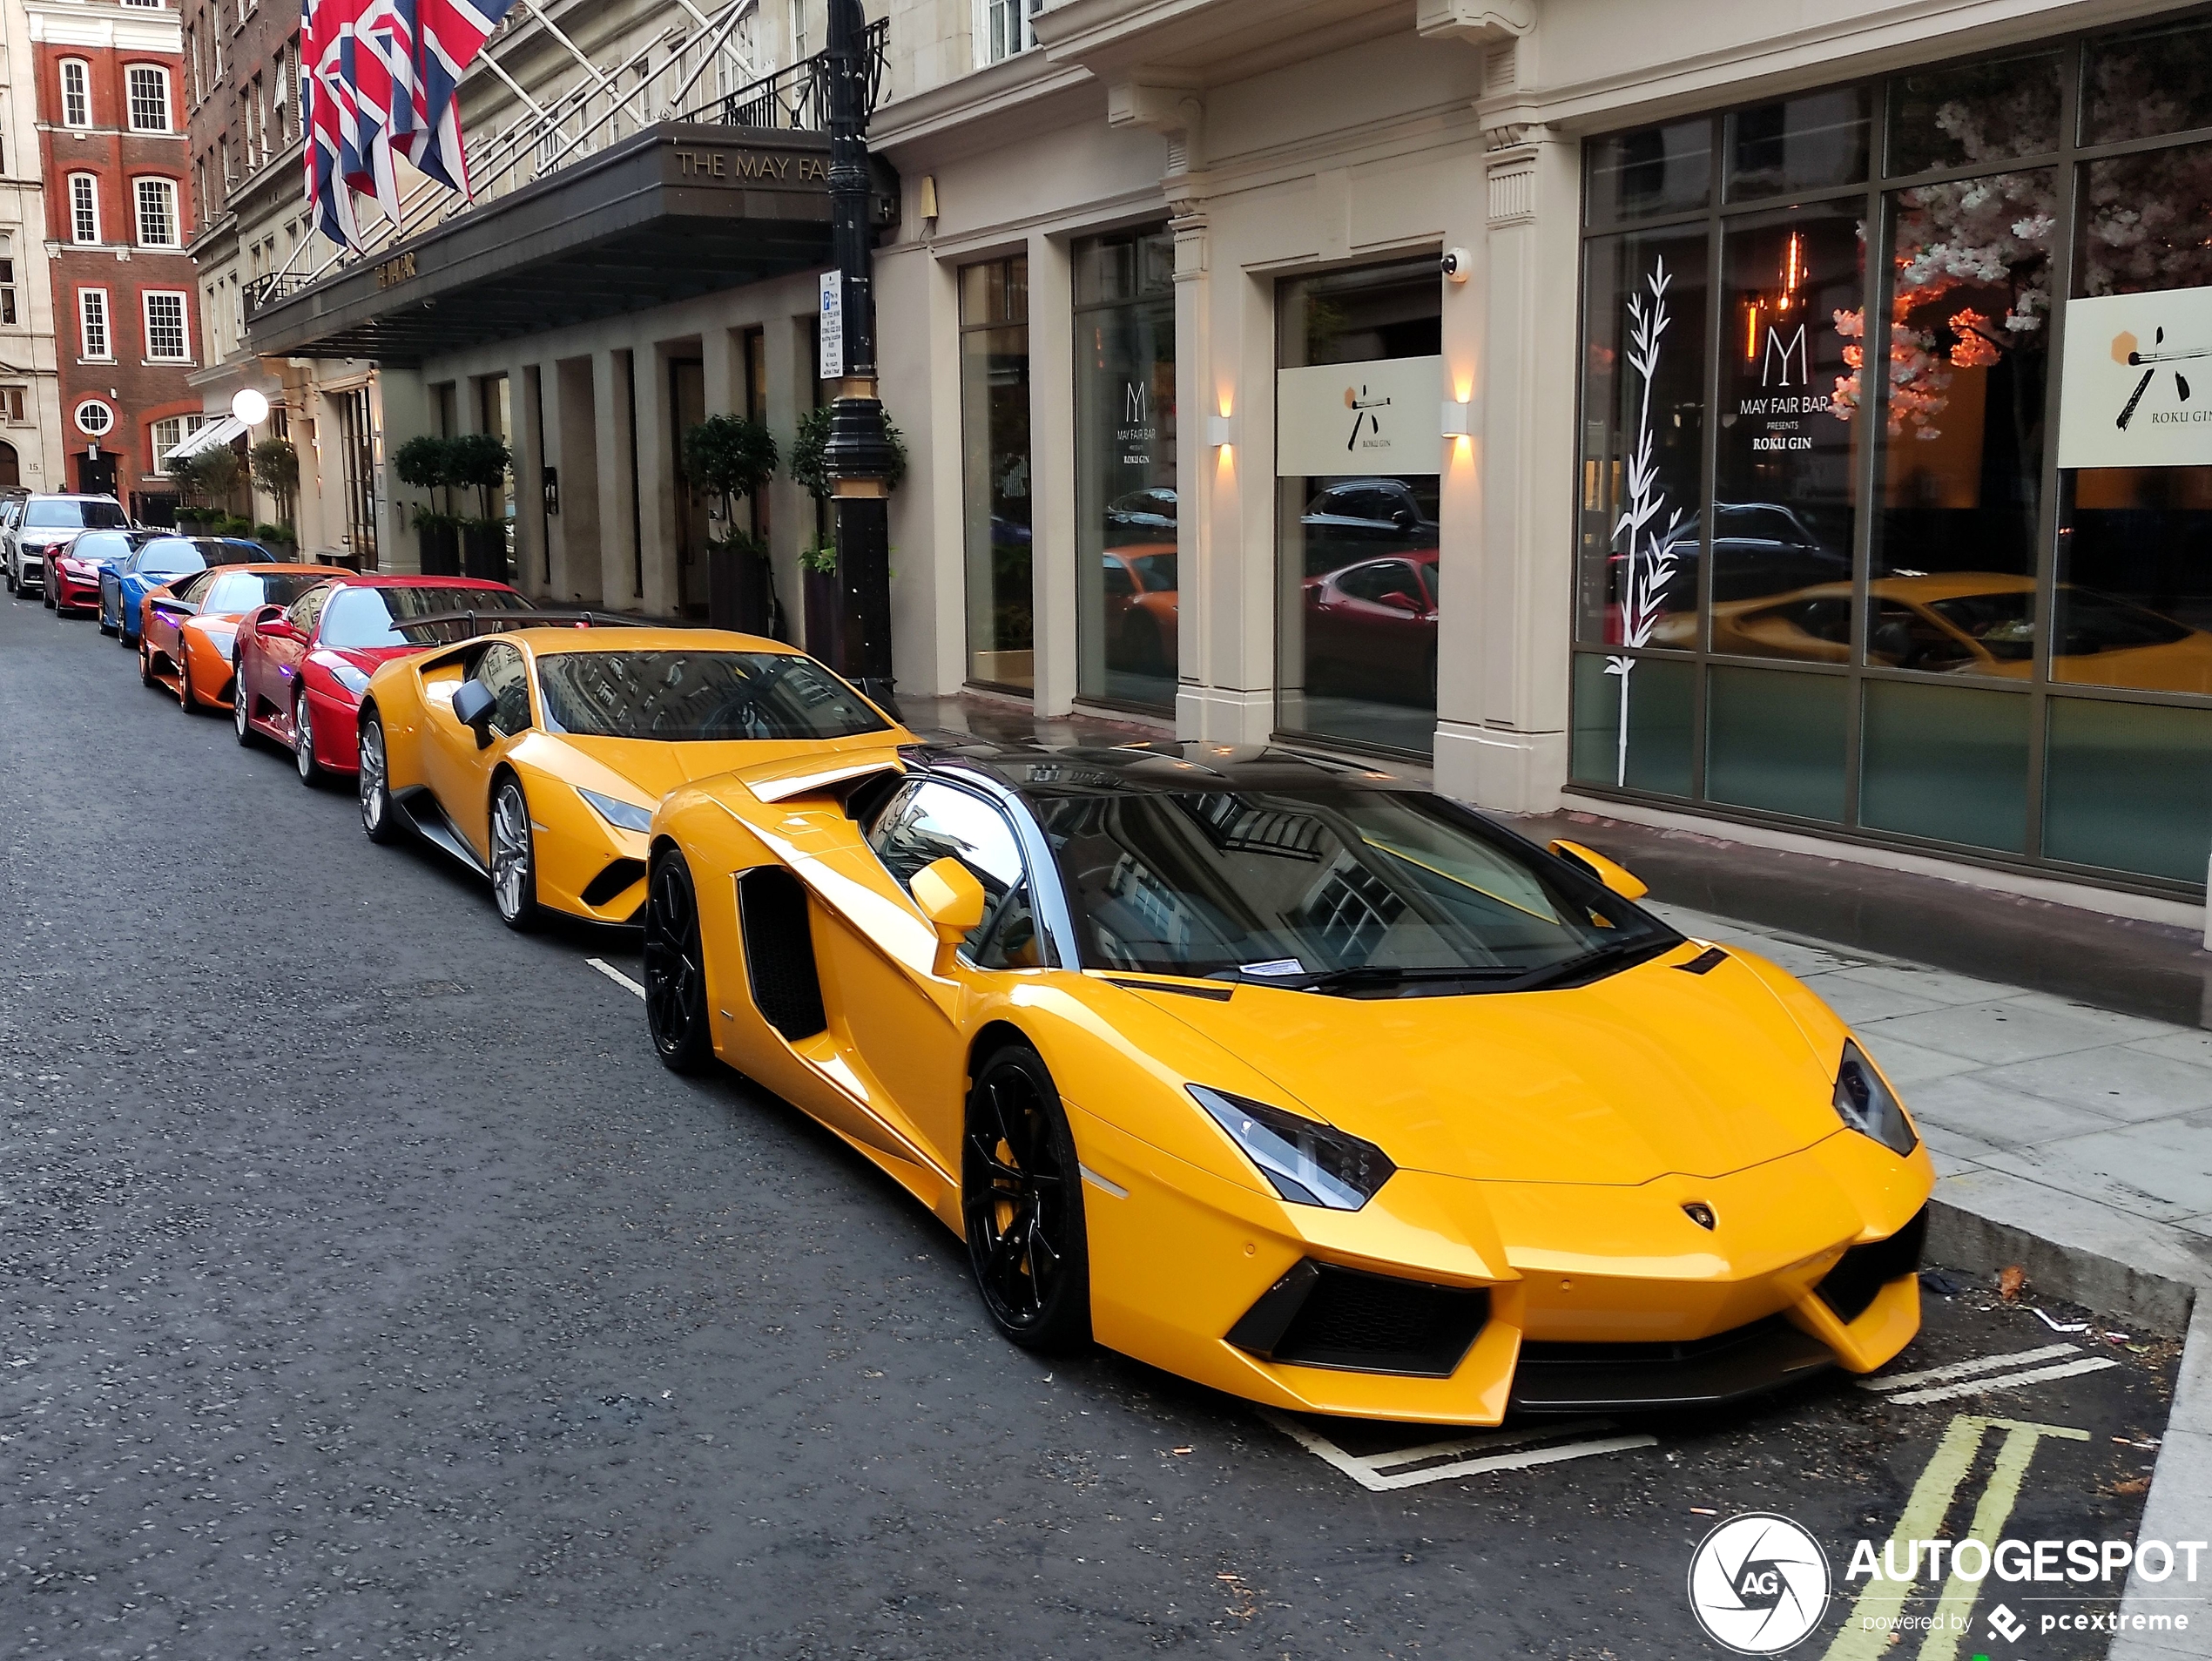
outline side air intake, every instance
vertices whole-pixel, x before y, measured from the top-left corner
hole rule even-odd
[[[826,1023],[812,941],[808,899],[803,884],[781,867],[763,867],[746,871],[738,878],[740,920],[752,998],[765,1021],[787,1040],[796,1042],[824,1030]]]

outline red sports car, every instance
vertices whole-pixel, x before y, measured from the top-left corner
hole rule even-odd
[[[292,751],[301,782],[313,786],[326,773],[358,772],[357,720],[361,699],[375,668],[385,661],[438,645],[435,631],[408,638],[394,624],[449,612],[531,611],[530,601],[504,584],[462,577],[362,575],[336,579],[309,590],[287,606],[265,605],[245,618],[236,636],[234,728],[242,746],[261,734]]]

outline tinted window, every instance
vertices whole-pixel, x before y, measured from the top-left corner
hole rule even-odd
[[[127,534],[117,532],[89,532],[75,539],[71,550],[74,557],[85,559],[107,559],[127,556],[132,548],[132,539]]]
[[[177,592],[179,598],[197,604],[201,603],[216,580],[212,574],[203,572],[192,577],[178,587]]]
[[[92,528],[126,527],[130,522],[119,505],[116,503],[63,498],[37,500],[29,503],[24,524],[33,528]]]
[[[129,570],[150,575],[175,575],[202,570],[207,564],[192,543],[182,539],[164,538],[144,545],[130,563]]]
[[[1201,976],[1225,971],[1291,975],[1352,969],[1493,970],[1500,982],[1619,946],[1623,962],[1673,942],[1672,932],[1581,874],[1424,794],[1319,790],[1038,796],[1032,804],[1062,867],[1082,935],[1086,966]],[[1454,991],[1481,988],[1477,978],[1442,983]]]
[[[210,578],[211,586],[202,609],[214,613],[245,613],[266,604],[288,605],[325,579],[308,576],[228,571]]]
[[[1128,564],[1135,570],[1146,590],[1154,592],[1176,591],[1178,585],[1177,554],[1162,553],[1128,557]]]
[[[549,729],[588,735],[677,741],[835,738],[884,730],[885,723],[866,701],[812,659],[797,654],[667,651],[562,652],[540,658],[538,674]]]
[[[509,589],[392,586],[346,586],[332,600],[322,644],[336,646],[369,648],[436,644],[432,632],[418,631],[411,636],[393,627],[395,623],[469,611],[527,611],[532,608],[523,597]]]
[[[502,642],[487,648],[475,670],[475,676],[495,697],[493,724],[500,733],[510,736],[531,726],[527,672],[520,652],[510,645]]]
[[[310,589],[298,597],[290,605],[286,614],[287,619],[302,636],[312,636],[333,591],[327,584]],[[325,640],[325,644],[344,644]]]
[[[995,968],[1035,967],[1040,962],[1024,867],[1014,832],[998,809],[974,794],[941,782],[924,780],[907,785],[885,807],[867,832],[870,845],[901,886],[909,888],[915,874],[941,858],[955,858],[974,875],[988,897],[984,921],[963,940],[962,949],[980,966]]]

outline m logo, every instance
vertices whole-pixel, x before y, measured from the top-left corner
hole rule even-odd
[[[1776,325],[1768,326],[1762,366],[1762,387],[1810,384],[1809,361],[1805,324],[1800,323],[1791,336],[1785,341]],[[1791,376],[1792,361],[1795,365],[1795,381]]]
[[[1124,395],[1124,424],[1133,426],[1143,425],[1148,419],[1149,389],[1142,383],[1126,382]]]

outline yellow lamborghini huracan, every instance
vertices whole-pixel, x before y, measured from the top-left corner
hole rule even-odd
[[[664,1061],[682,1070],[723,1059],[831,1126],[964,1236],[983,1304],[1008,1339],[1041,1348],[1096,1340],[1184,1376],[1279,1408],[1484,1426],[1505,1415],[1713,1405],[1833,1366],[1870,1371],[1913,1336],[1931,1163],[1898,1098],[1843,1023],[1789,974],[1751,955],[1685,939],[1633,904],[1642,885],[1602,856],[1566,841],[1542,849],[1474,814],[1370,774],[1275,753],[1191,745],[1081,750],[899,750],[888,733],[678,788],[653,816],[644,961],[649,1029]]]
[[[369,679],[359,719],[359,798],[364,830],[382,843],[411,828],[489,878],[496,909],[510,928],[529,928],[545,908],[603,922],[634,922],[644,903],[648,830],[656,804],[677,785],[751,764],[912,739],[857,692],[808,656],[768,639],[703,630],[600,625],[519,627],[387,662]],[[429,635],[531,621],[528,613],[495,618],[434,618],[417,620]]]

